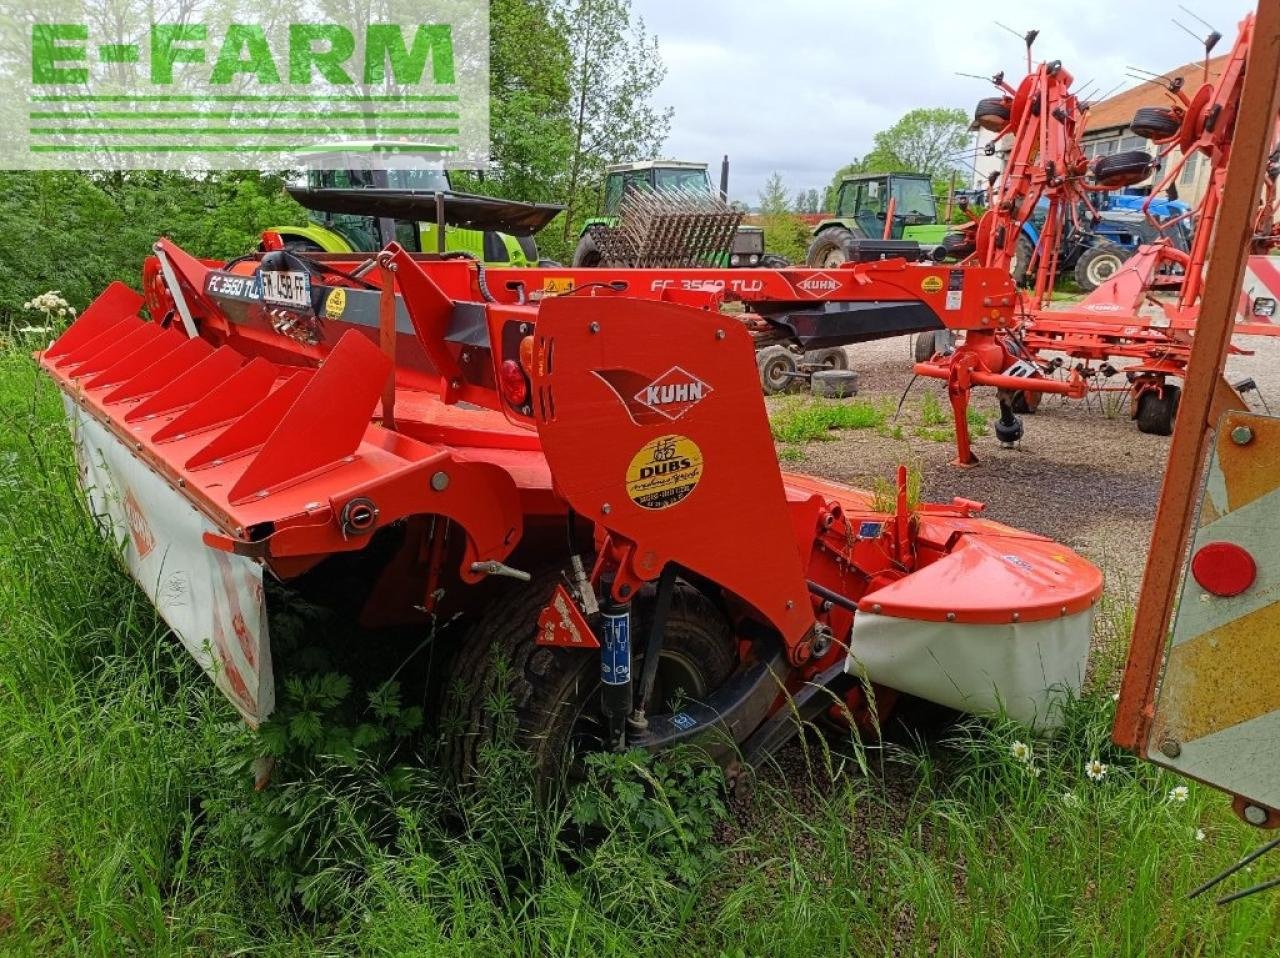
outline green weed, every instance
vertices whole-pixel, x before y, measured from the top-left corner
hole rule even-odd
[[[792,397],[785,400],[776,408],[771,417],[771,428],[775,439],[785,443],[800,443],[809,441],[830,439],[832,431],[875,428],[883,424],[889,413],[888,407],[883,403],[860,400],[835,401],[813,397]]]

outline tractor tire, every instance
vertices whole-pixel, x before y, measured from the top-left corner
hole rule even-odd
[[[994,133],[1003,129],[1010,119],[1010,101],[1005,97],[993,97],[980,100],[975,109],[974,118],[977,125],[983,129]]]
[[[1163,389],[1163,395],[1153,389],[1145,392],[1139,397],[1136,417],[1138,430],[1146,434],[1167,436],[1172,433],[1180,400],[1181,389],[1177,386],[1167,385]]]
[[[1086,250],[1077,261],[1074,268],[1074,277],[1077,284],[1084,293],[1092,292],[1115,275],[1133,252],[1113,243],[1102,243]]]
[[[1134,134],[1156,142],[1167,141],[1179,132],[1182,120],[1181,116],[1173,110],[1159,107],[1144,107],[1137,110],[1129,128]]]
[[[320,253],[324,252],[323,247],[311,240],[304,238],[294,238],[285,241],[283,245],[284,250],[288,252],[299,253]]]
[[[946,233],[942,241],[942,247],[948,259],[962,260],[976,252],[976,247],[972,229],[961,232]]]
[[[756,359],[762,386],[766,395],[773,395],[789,391],[797,381],[790,374],[796,372],[796,356],[784,346],[775,346],[766,347],[757,354]]]
[[[1035,247],[1030,238],[1024,234],[1020,234],[1016,243],[1014,257],[1010,265],[1010,274],[1016,286],[1022,287],[1032,285],[1035,279],[1035,275],[1030,268],[1035,252]]]
[[[809,351],[804,354],[802,362],[807,366],[812,366],[832,370],[846,370],[848,366],[848,357],[843,348],[828,348],[824,349]]]
[[[814,372],[811,377],[810,386],[812,395],[821,398],[843,399],[858,395],[859,376],[857,372],[841,369],[826,369]]]
[[[758,264],[758,268],[777,269],[789,268],[792,264],[787,258],[778,254],[765,253],[761,258]]]
[[[512,728],[516,745],[528,755],[541,786],[551,786],[573,772],[571,757],[575,752],[603,749],[599,711],[600,659],[596,651],[537,646],[537,619],[562,578],[559,570],[548,570],[527,583],[515,585],[489,606],[464,639],[451,670],[456,682],[441,699],[441,763],[461,782],[473,781],[482,766],[482,749],[497,739],[500,727]],[[731,626],[710,600],[680,581],[673,594],[652,702],[653,712],[665,711],[669,702],[678,697],[704,699],[728,679],[739,663]],[[655,594],[649,589],[633,602],[633,674],[639,678],[643,647]],[[493,715],[493,702],[506,702],[510,715]]]
[[[583,234],[575,251],[571,264],[573,268],[595,268],[602,266],[602,256],[595,239],[589,231]]]
[[[1098,185],[1108,188],[1121,188],[1136,185],[1148,177],[1152,169],[1152,158],[1145,150],[1133,150],[1099,157],[1092,163],[1092,173]]]
[[[852,259],[848,245],[856,238],[851,231],[842,227],[832,227],[819,232],[811,242],[806,253],[806,266],[824,268],[834,267]]]

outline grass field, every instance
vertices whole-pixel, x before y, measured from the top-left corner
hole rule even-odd
[[[306,759],[282,764],[271,789],[253,793],[245,765],[258,747],[154,616],[80,506],[56,393],[17,347],[0,351],[0,951],[5,954],[662,955],[1274,955],[1280,899],[1268,893],[1224,909],[1186,896],[1190,889],[1262,839],[1230,817],[1221,796],[1152,770],[1108,747],[1112,682],[1127,619],[1124,609],[1103,609],[1104,651],[1091,692],[1068,706],[1068,727],[1050,742],[1003,723],[964,725],[928,747],[906,737],[884,748],[810,735],[760,772],[754,793],[726,808],[716,771],[680,754],[648,765],[623,755],[599,762],[595,783],[561,814],[538,810],[518,751],[494,749],[484,787],[460,794],[397,748],[323,747],[304,725],[272,733],[311,743]],[[410,739],[419,713],[384,689],[368,723]],[[347,690],[317,685],[293,689],[317,717],[327,716]],[[1275,868],[1264,858],[1244,880],[1257,880]],[[1084,773],[1093,758],[1108,766],[1098,781]]]

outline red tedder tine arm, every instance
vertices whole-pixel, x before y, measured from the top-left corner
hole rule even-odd
[[[354,455],[369,425],[385,381],[392,372],[392,362],[369,340],[354,330],[344,335],[291,405],[229,493],[229,502],[236,505],[313,475]]]

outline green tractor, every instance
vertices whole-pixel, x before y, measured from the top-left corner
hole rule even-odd
[[[599,215],[584,222],[572,264],[575,268],[607,265],[656,266],[749,267],[781,268],[791,264],[783,257],[765,252],[762,228],[741,225],[741,213],[726,202],[728,162],[722,164],[720,190],[714,188],[709,177],[707,164],[668,160],[650,160],[607,166]],[[655,202],[646,206],[646,197]]]
[[[526,203],[457,192],[452,187],[448,172],[437,163],[422,160],[411,143],[347,144],[306,153],[299,161],[309,166],[304,182],[288,186],[288,193],[308,211],[308,225],[271,227],[285,249],[292,252],[375,253],[394,240],[411,252],[461,253],[472,256],[487,266],[533,266],[547,263],[540,260],[533,235],[564,209],[560,205]]]
[[[806,255],[807,265],[817,267],[832,267],[847,261],[903,254],[912,242],[918,245],[920,253],[937,260],[947,256],[946,236],[954,229],[939,219],[930,177],[923,174],[896,172],[887,174],[855,174],[844,177],[840,185],[834,217],[818,223]]]

